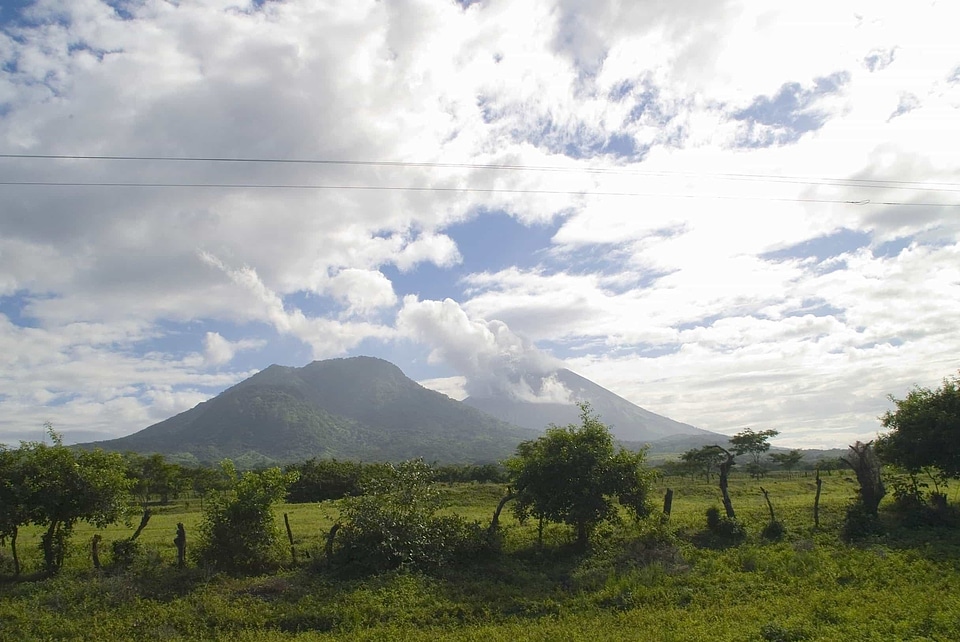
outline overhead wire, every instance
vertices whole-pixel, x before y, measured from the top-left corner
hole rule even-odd
[[[810,177],[743,173],[706,173],[655,171],[616,167],[537,165],[411,161],[290,158],[160,156],[0,153],[0,159],[128,162],[286,164],[413,168],[470,169],[476,170],[554,172],[656,177],[672,177],[798,184],[880,190],[905,190],[925,192],[960,192],[960,183],[849,178]],[[494,187],[489,188],[393,185],[259,183],[203,183],[143,181],[118,181],[9,180],[0,182],[0,186],[138,188],[293,190],[346,190],[510,194],[564,196],[636,197],[735,200],[866,205],[933,207],[959,207],[960,203],[807,197],[781,197],[604,190],[562,190]]]
[[[646,176],[655,177],[673,176],[682,177],[714,178],[725,180],[753,180],[790,183],[880,187],[890,189],[903,189],[960,192],[960,183],[920,181],[908,181],[888,179],[844,178],[818,177],[752,173],[705,173],[644,170],[632,168],[587,166],[583,167],[574,167],[559,165],[534,165],[499,163],[469,163],[413,161],[340,159],[253,157],[101,155],[0,153],[0,159],[47,160],[70,160],[136,162],[235,163],[266,164],[324,165],[418,168],[472,169],[502,171],[525,171]]]

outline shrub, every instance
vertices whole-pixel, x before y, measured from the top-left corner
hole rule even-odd
[[[277,467],[258,472],[247,472],[238,477],[231,462],[225,461],[223,465],[228,475],[235,480],[235,495],[231,498],[217,498],[205,508],[198,544],[193,550],[196,561],[201,565],[224,571],[253,571],[260,570],[276,562],[280,553],[280,533],[274,519],[272,505],[283,498],[289,483],[295,480],[295,473],[284,474]]]
[[[861,501],[856,501],[847,508],[841,535],[847,541],[855,541],[883,533],[883,527],[877,515]]]
[[[467,522],[458,516],[436,516],[437,511],[443,506],[433,480],[432,470],[419,459],[394,466],[386,477],[372,480],[362,496],[346,498],[341,509],[344,520],[336,538],[335,557],[342,563],[369,571],[391,569],[406,565],[424,568],[434,568],[453,559],[472,556],[489,549],[493,544],[480,524]]]
[[[724,545],[729,545],[736,544],[742,541],[746,538],[746,531],[742,523],[738,520],[734,518],[728,518],[720,514],[720,510],[716,507],[709,507],[706,512],[707,529],[715,544]]]
[[[120,568],[129,568],[142,554],[142,548],[139,542],[129,539],[114,540],[111,545],[113,564]]]
[[[763,538],[772,541],[777,541],[781,539],[785,533],[786,530],[784,524],[778,520],[773,520],[766,525],[761,533]]]

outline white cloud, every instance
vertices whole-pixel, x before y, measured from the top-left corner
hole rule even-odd
[[[542,393],[534,392],[528,379],[548,375],[562,364],[536,348],[528,341],[513,332],[502,322],[470,318],[454,300],[434,301],[420,301],[414,296],[406,296],[397,319],[397,328],[402,335],[426,344],[432,349],[430,360],[449,364],[465,378],[464,388],[469,395],[482,397],[494,394],[505,394],[520,399],[534,401],[547,401],[555,399],[562,394],[562,383],[545,387]]]
[[[238,351],[255,349],[263,347],[266,343],[264,340],[252,340],[246,339],[233,342],[226,339],[217,332],[206,332],[204,339],[204,357],[206,362],[211,365],[220,366],[230,362],[234,357]]]
[[[412,336],[476,386],[506,386],[522,397],[525,387],[507,374],[545,359],[536,343],[557,348],[582,370],[692,422],[726,431],[747,420],[780,416],[797,441],[869,432],[875,399],[915,382],[934,383],[956,367],[949,321],[957,317],[958,208],[884,203],[956,203],[960,149],[957,14],[954,4],[820,0],[793,6],[758,1],[646,3],[488,0],[465,9],[450,1],[317,3],[304,0],[251,4],[211,1],[174,4],[154,0],[126,5],[127,21],[104,1],[39,0],[0,33],[0,145],[4,152],[123,155],[410,161],[421,165],[124,162],[0,159],[3,180],[297,185],[301,188],[139,188],[0,186],[0,311],[9,369],[0,409],[9,422],[34,423],[45,413],[104,434],[132,428],[240,378],[240,351],[252,350],[267,363],[282,351],[276,337],[235,337],[236,328],[271,328],[321,358]],[[526,224],[555,222],[560,226],[538,267],[500,263],[496,242],[468,262],[451,225],[501,209]],[[821,264],[809,257],[775,262],[762,257],[844,229],[869,239]],[[178,331],[192,323],[211,333],[173,349]],[[697,387],[698,377],[709,378],[702,404],[674,392]],[[451,278],[431,289],[416,280],[437,272]],[[489,170],[485,164],[538,166],[539,170]],[[402,298],[421,290],[437,301]]]

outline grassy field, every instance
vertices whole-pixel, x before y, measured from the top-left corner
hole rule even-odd
[[[366,577],[348,577],[322,567],[323,537],[338,515],[335,503],[278,506],[278,517],[287,512],[299,552],[298,562],[259,578],[212,575],[198,568],[176,569],[175,524],[183,521],[190,541],[201,518],[199,500],[182,501],[155,514],[141,537],[147,556],[128,571],[92,571],[88,544],[96,529],[78,526],[65,572],[52,580],[28,575],[40,569],[39,533],[31,529],[19,538],[28,577],[13,582],[3,559],[0,564],[0,640],[290,640],[614,640],[960,640],[960,531],[934,528],[908,529],[889,521],[887,535],[856,545],[843,544],[838,535],[845,507],[854,494],[855,484],[842,473],[824,477],[820,530],[813,528],[814,479],[796,474],[762,481],[787,532],[782,541],[768,542],[759,535],[769,516],[756,481],[736,475],[731,486],[734,504],[749,533],[745,543],[721,550],[701,545],[705,508],[720,505],[716,485],[676,478],[660,480],[657,497],[669,486],[674,489],[673,514],[665,527],[656,519],[600,529],[589,552],[576,552],[571,531],[558,525],[546,528],[544,549],[537,548],[534,525],[521,526],[505,511],[503,553],[428,574],[402,570]],[[486,523],[504,489],[495,485],[463,484],[445,488],[453,512]],[[109,563],[110,540],[129,537],[133,529],[120,526],[103,530],[103,562]]]

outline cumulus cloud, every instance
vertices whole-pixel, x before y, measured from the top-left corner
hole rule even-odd
[[[551,357],[514,332],[503,322],[469,318],[459,304],[449,298],[442,301],[421,301],[415,296],[406,296],[397,319],[398,332],[432,347],[430,359],[447,364],[465,377],[464,389],[469,396],[484,397],[504,395],[517,399],[536,402],[569,402],[570,394],[552,375],[563,363]]]
[[[630,398],[692,423],[728,431],[763,414],[796,418],[803,439],[842,430],[864,435],[878,408],[849,412],[826,401],[831,389],[858,401],[896,391],[907,380],[934,384],[955,366],[945,357],[960,348],[944,329],[954,315],[956,247],[960,234],[954,188],[960,182],[956,19],[954,5],[829,0],[793,5],[758,1],[650,3],[576,0],[382,3],[251,2],[129,3],[40,1],[4,16],[0,37],[0,147],[6,153],[338,161],[318,163],[0,159],[4,181],[62,185],[0,185],[0,344],[12,346],[0,415],[29,425],[47,413],[59,420],[71,409],[76,431],[122,431],[216,391],[257,364],[304,357],[290,343],[318,358],[382,349],[401,336],[415,339],[464,377],[471,395],[505,389],[519,398],[562,398],[563,391],[516,373],[550,374],[541,345]],[[555,231],[524,259],[505,263],[497,243],[469,249],[456,224],[483,221],[490,211]],[[846,232],[857,242],[822,259],[800,250]],[[675,391],[694,387],[698,371],[710,379],[709,412]],[[761,398],[750,415],[742,398]]]
[[[229,363],[234,357],[238,351],[245,350],[255,349],[263,347],[267,343],[263,340],[252,340],[246,339],[238,341],[230,341],[221,336],[218,332],[206,332],[204,339],[204,358],[207,363],[216,366],[220,366]]]

